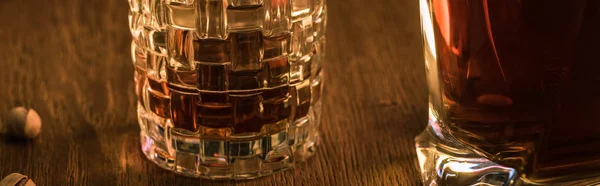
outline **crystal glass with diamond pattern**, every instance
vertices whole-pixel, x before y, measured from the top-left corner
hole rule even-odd
[[[319,142],[319,127],[323,82],[322,63],[324,56],[326,13],[325,0],[130,0],[129,25],[132,36],[131,51],[134,68],[135,91],[138,99],[138,121],[140,126],[141,148],[148,159],[161,167],[186,176],[214,179],[250,179],[275,173],[293,167],[296,162],[303,161],[314,153]]]

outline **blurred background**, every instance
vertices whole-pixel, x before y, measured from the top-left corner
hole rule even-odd
[[[127,0],[1,0],[0,5],[0,76],[0,118],[6,118],[11,108],[18,106],[33,108],[39,113],[43,124],[40,136],[30,141],[18,140],[4,136],[0,139],[0,177],[16,171],[29,176],[39,185],[292,185],[421,185],[413,138],[425,127],[427,119],[427,98],[417,0],[329,0],[326,58],[323,65],[326,73],[321,130],[322,142],[316,155],[292,170],[252,181],[210,181],[182,177],[161,169],[146,159],[139,149],[139,129],[135,112],[136,104],[130,48],[131,40],[127,18],[129,6]]]

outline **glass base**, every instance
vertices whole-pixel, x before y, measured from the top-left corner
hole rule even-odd
[[[465,185],[502,185],[504,186],[513,185],[517,178],[517,172],[511,168],[499,165],[485,158],[481,157],[455,142],[444,140],[437,135],[435,129],[428,125],[426,130],[416,137],[416,150],[421,171],[421,175],[424,185],[448,185],[452,186]]]
[[[516,170],[512,168],[500,165],[472,151],[448,135],[444,133],[438,120],[430,116],[427,128],[415,138],[416,150],[420,168],[423,185],[434,186],[440,186],[487,185],[509,186],[518,185],[596,185],[600,184],[600,178],[591,178],[567,181],[563,178],[559,178],[550,180],[543,180],[536,182],[522,178]]]
[[[252,179],[277,173],[293,167],[296,163],[304,161],[314,154],[320,141],[318,130],[314,126],[316,121],[312,118],[308,118],[304,121],[298,120],[288,129],[280,132],[249,140],[222,140],[202,139],[196,136],[184,136],[177,134],[173,128],[169,127],[169,121],[156,121],[160,117],[155,117],[140,106],[138,110],[138,118],[141,130],[140,135],[141,148],[146,157],[160,167],[184,176],[218,180],[237,180]]]

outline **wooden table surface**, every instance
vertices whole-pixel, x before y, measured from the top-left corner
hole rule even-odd
[[[16,171],[28,175],[40,186],[94,185],[354,185],[420,185],[419,174],[413,139],[425,126],[427,113],[427,98],[420,37],[418,0],[329,0],[327,55],[324,65],[327,75],[323,99],[322,144],[314,157],[290,171],[251,181],[211,181],[181,177],[159,168],[145,158],[139,148],[139,131],[136,119],[132,64],[129,49],[131,39],[127,23],[127,0],[0,0],[0,116],[3,120],[14,106],[24,106],[36,109],[43,120],[42,134],[32,141],[21,141],[6,137],[0,138],[0,177]]]

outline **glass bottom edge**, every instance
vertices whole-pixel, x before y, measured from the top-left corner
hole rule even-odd
[[[141,149],[146,158],[162,169],[168,170],[180,175],[188,177],[215,180],[247,180],[275,174],[293,168],[296,164],[301,163],[313,156],[316,151],[318,146],[317,142],[319,137],[318,133],[314,142],[305,143],[304,145],[293,149],[289,148],[279,160],[266,162],[257,155],[252,157],[231,157],[209,160],[214,162],[211,164],[204,164],[205,160],[211,158],[202,158],[200,154],[196,154],[178,155],[172,156],[163,148],[147,135],[141,132]],[[192,158],[187,158],[184,156],[192,156]],[[184,160],[178,160],[178,157]]]
[[[415,138],[415,144],[423,185],[431,186],[478,185],[520,186],[521,185],[600,185],[600,176],[579,175],[575,178],[566,176],[546,179],[542,180],[529,180],[521,175],[515,169],[505,166],[500,165],[478,154],[454,140],[443,132],[438,121],[430,116],[429,122],[427,128]]]
[[[313,156],[317,149],[321,137],[316,133],[301,145],[294,147],[284,147],[278,150],[278,159],[265,160],[261,155],[257,155],[246,157],[234,157],[230,156],[224,157],[202,157],[202,154],[184,154],[180,153],[173,156],[168,154],[167,149],[164,144],[153,139],[142,131],[140,134],[140,139],[141,149],[147,159],[151,161],[159,167],[163,169],[171,171],[179,175],[188,177],[215,180],[247,180],[275,174],[293,168],[297,163],[301,163]]]

